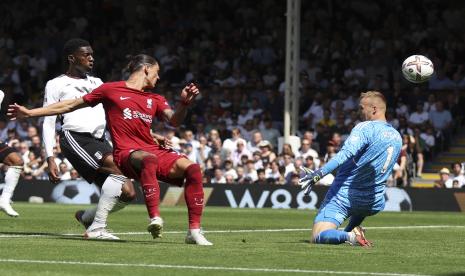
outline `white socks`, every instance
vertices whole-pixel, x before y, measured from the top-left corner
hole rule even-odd
[[[3,189],[2,195],[0,197],[0,201],[10,203],[11,197],[12,199],[13,194],[18,182],[21,172],[24,168],[21,166],[9,166],[8,170],[6,171],[5,178],[5,185]]]
[[[351,231],[352,232],[348,232],[349,239],[348,242],[352,245],[353,245],[357,244],[356,235],[355,233]]]
[[[101,191],[101,195],[97,207],[86,211],[83,215],[83,221],[91,218],[92,214],[95,214],[92,225],[86,231],[91,231],[95,229],[101,228],[105,228],[107,224],[107,220],[108,214],[112,211],[116,211],[124,208],[126,204],[119,200],[119,197],[122,193],[121,189],[126,179],[123,175],[118,175],[110,174],[106,179],[103,185]]]
[[[81,219],[82,219],[82,221],[87,223],[91,223],[93,222],[96,215],[97,209],[97,207],[92,207],[94,208],[86,209],[84,212]],[[118,197],[117,201],[114,206],[110,211],[109,213],[117,212],[118,211],[126,207],[129,203],[124,201],[121,201]]]

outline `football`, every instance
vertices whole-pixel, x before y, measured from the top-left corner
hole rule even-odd
[[[402,72],[405,79],[413,83],[420,83],[428,81],[434,72],[434,67],[432,61],[426,57],[422,55],[412,55],[405,59],[402,65]]]
[[[85,181],[62,181],[53,189],[51,197],[54,201],[58,203],[71,204],[84,204],[97,203],[99,198],[100,194],[99,188],[94,184],[90,184]]]
[[[390,188],[386,188],[385,199],[386,200],[385,205],[384,211],[412,211],[413,205],[412,207],[412,202],[410,197],[406,191],[402,189],[395,187],[388,187]]]

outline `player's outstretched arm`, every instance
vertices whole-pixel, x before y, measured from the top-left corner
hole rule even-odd
[[[165,115],[166,119],[171,125],[175,126],[179,126],[184,119],[187,113],[187,108],[191,105],[194,100],[200,93],[199,89],[197,88],[195,84],[192,83],[185,87],[184,87],[181,93],[181,98],[175,113],[171,110],[166,110]]]
[[[34,117],[38,117],[56,115],[67,113],[82,108],[89,106],[82,98],[77,98],[79,99],[74,99],[61,101],[41,108],[29,109],[23,106],[17,104],[9,105],[7,116],[12,120]]]

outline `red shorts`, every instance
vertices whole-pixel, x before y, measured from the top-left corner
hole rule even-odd
[[[182,186],[184,178],[180,179],[175,179],[168,177],[171,169],[176,161],[181,158],[187,158],[186,156],[175,151],[174,150],[162,148],[163,147],[153,146],[155,147],[136,149],[132,149],[117,151],[114,152],[114,159],[116,164],[120,168],[124,175],[128,177],[133,179],[140,180],[140,176],[132,167],[129,159],[132,152],[141,150],[146,152],[151,153],[157,157],[158,161],[158,165],[156,173],[157,179],[175,185]]]

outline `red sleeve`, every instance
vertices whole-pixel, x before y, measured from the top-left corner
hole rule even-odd
[[[87,94],[84,96],[83,97],[84,102],[93,107],[103,102],[105,94],[105,91],[106,85],[102,85],[92,91],[91,93]]]
[[[167,109],[172,109],[165,98],[163,96],[157,95],[154,97],[154,101],[156,105],[156,110],[155,115],[158,119],[163,120],[163,111]]]

